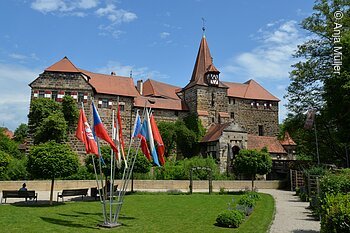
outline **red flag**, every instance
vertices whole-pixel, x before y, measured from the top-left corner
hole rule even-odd
[[[93,110],[94,126],[94,131],[96,136],[104,140],[108,143],[109,143],[111,147],[115,152],[116,153],[118,153],[118,150],[115,145],[113,141],[108,134],[105,128],[97,111],[95,107],[94,103],[92,103]]]
[[[314,123],[315,116],[316,110],[314,109],[310,109],[307,111],[307,115],[306,120],[304,126],[305,129],[311,129]]]
[[[159,130],[152,114],[150,118],[150,122],[153,134],[153,137],[156,143],[157,143],[157,147],[158,157],[161,164],[162,165],[166,164],[165,163],[164,155],[165,149],[164,144],[161,137]]]
[[[76,137],[81,141],[84,143],[87,155],[88,154],[92,154],[99,155],[98,150],[97,144],[95,140],[90,127],[88,123],[83,109],[80,109],[80,114],[78,122],[78,124],[76,132]]]

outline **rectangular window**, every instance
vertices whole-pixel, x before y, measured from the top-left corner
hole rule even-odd
[[[57,100],[58,92],[59,91],[52,91],[52,95],[51,96],[52,100],[56,101]]]
[[[78,103],[84,102],[84,93],[80,92],[78,94]]]
[[[102,99],[102,106],[100,107],[104,108],[108,108],[108,99]]]
[[[235,98],[229,98],[229,103],[230,105],[234,105],[235,103]]]
[[[231,112],[230,114],[230,118],[233,119],[235,118],[234,112]]]
[[[260,136],[264,136],[263,125],[258,125],[258,135]]]
[[[217,147],[216,142],[209,142],[207,145],[207,155],[209,155],[213,157],[214,158],[216,158],[217,151]]]
[[[123,104],[118,105],[120,106],[120,110],[121,112],[125,111],[125,105]]]
[[[44,98],[45,96],[45,91],[41,90],[39,92],[39,96],[37,97],[41,98]]]

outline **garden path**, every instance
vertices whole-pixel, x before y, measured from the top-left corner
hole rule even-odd
[[[260,192],[271,194],[275,200],[276,207],[275,219],[274,219],[270,229],[270,233],[316,233],[320,232],[320,221],[316,220],[313,218],[311,210],[307,208],[310,204],[307,202],[301,202],[298,196],[295,196],[295,192],[282,190],[268,189],[261,189]]]

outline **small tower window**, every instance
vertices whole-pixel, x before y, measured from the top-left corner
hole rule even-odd
[[[214,107],[215,101],[215,97],[214,93],[212,93],[211,104],[212,107]]]
[[[230,118],[233,119],[235,118],[235,116],[234,112],[231,112],[230,114]]]
[[[52,91],[51,99],[55,101],[57,100],[58,95],[58,91]]]
[[[258,125],[258,135],[260,136],[264,136],[264,134],[263,125]]]
[[[212,86],[218,86],[219,84],[219,74],[217,73],[213,73],[211,72],[206,74],[207,83]]]
[[[39,98],[44,98],[45,94],[45,91],[41,90],[39,92]]]

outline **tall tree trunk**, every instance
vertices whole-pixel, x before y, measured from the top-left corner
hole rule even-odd
[[[51,183],[50,199],[50,205],[52,205],[53,201],[53,197],[54,183],[54,178],[52,178]]]
[[[255,174],[252,174],[252,191],[254,191],[254,186]]]

